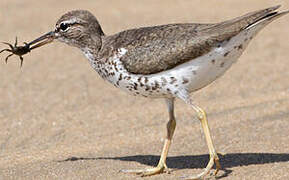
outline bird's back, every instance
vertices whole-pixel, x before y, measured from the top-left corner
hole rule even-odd
[[[177,65],[199,56],[209,51],[209,48],[198,48],[197,41],[201,41],[201,37],[198,39],[201,29],[213,26],[212,24],[186,24],[171,24],[133,29],[127,30],[108,37],[104,42],[104,47],[102,53],[103,56],[110,56],[108,53],[120,48],[125,48],[127,51],[126,55],[121,58],[121,60],[129,72],[137,74],[151,74],[175,67]]]
[[[100,53],[100,57],[108,57],[119,48],[123,48],[127,50],[127,53],[120,59],[127,70],[131,73],[148,75],[171,69],[175,67],[205,54],[222,43],[229,40],[246,28],[255,23],[270,16],[274,17],[278,12],[272,12],[280,6],[273,7],[249,13],[243,16],[230,20],[214,24],[194,24],[190,23],[184,24],[171,24],[127,30],[105,38]]]

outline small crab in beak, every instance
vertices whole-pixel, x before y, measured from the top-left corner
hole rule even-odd
[[[1,54],[3,52],[6,51],[11,53],[5,59],[6,64],[7,62],[9,57],[13,56],[11,55],[15,55],[19,56],[21,62],[20,63],[20,67],[22,67],[23,63],[23,58],[22,56],[26,54],[32,50],[33,49],[40,47],[44,45],[52,42],[55,38],[55,33],[56,32],[52,31],[48,33],[47,33],[40,37],[34,40],[29,43],[24,43],[24,46],[17,46],[17,36],[14,45],[14,46],[11,44],[6,42],[2,42],[2,43],[7,45],[11,48],[9,49],[7,49],[7,48],[0,51]]]

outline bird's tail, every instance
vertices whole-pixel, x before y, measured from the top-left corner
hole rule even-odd
[[[204,30],[205,31],[212,36],[215,36],[215,38],[220,40],[221,41],[229,37],[232,37],[238,34],[242,31],[246,30],[250,32],[252,37],[255,35],[262,29],[271,22],[276,19],[280,17],[289,13],[289,10],[281,12],[275,11],[281,6],[279,5],[277,6],[276,6],[252,12],[236,18],[226,21],[219,23],[218,23],[214,26]]]

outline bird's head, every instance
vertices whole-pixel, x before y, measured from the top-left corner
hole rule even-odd
[[[57,22],[54,31],[49,32],[29,43],[28,43],[33,49],[37,47],[44,46],[42,45],[50,43],[56,39],[69,45],[77,47],[82,49],[87,48],[93,48],[100,49],[101,45],[101,38],[104,34],[95,16],[88,11],[84,10],[75,10],[67,13],[61,16]]]

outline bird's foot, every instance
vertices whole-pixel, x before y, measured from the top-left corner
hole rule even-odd
[[[146,169],[134,170],[122,170],[119,172],[129,173],[136,174],[142,176],[142,177],[147,176],[151,176],[156,174],[165,173],[170,173],[171,171],[171,170],[167,168],[166,164],[160,163],[162,164],[158,164],[158,166],[153,168]]]
[[[208,173],[209,175],[210,170],[213,168],[214,162],[216,166],[216,169],[213,175],[216,176],[218,172],[221,168],[221,167],[217,153],[212,153],[214,154],[210,155],[210,160],[206,167],[203,171],[203,172],[200,173],[194,176],[183,176],[182,178],[186,179],[187,180],[195,180],[204,179],[204,178]]]

